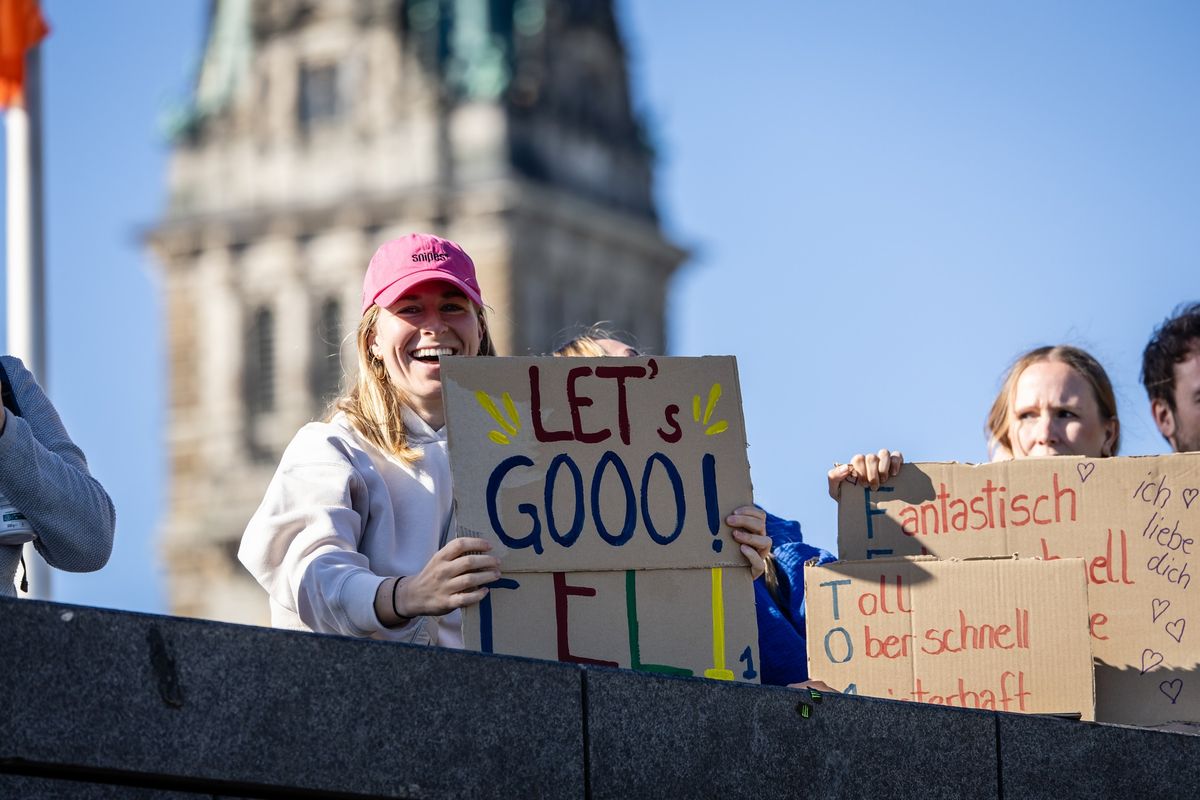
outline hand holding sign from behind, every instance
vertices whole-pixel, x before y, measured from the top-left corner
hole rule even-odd
[[[903,463],[903,454],[898,451],[893,452],[882,448],[877,453],[857,454],[850,459],[849,463],[837,465],[828,472],[828,482],[829,494],[835,501],[840,498],[841,484],[852,477],[862,483],[866,483],[873,489],[878,489],[879,485],[890,477],[896,477]]]
[[[744,506],[736,509],[726,519],[726,523],[731,526],[734,539],[749,562],[751,569],[752,579],[756,580],[765,573],[767,559],[770,555],[772,544],[771,540],[766,534],[766,512],[755,506]]]
[[[437,552],[417,575],[400,578],[398,586],[392,585],[392,594],[388,603],[403,622],[418,616],[439,616],[482,600],[488,592],[486,585],[500,578],[499,560],[485,553],[491,549],[491,544],[482,538],[455,538]]]

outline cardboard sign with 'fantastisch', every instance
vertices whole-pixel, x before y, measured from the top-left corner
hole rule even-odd
[[[1081,559],[1051,561],[1002,559],[947,561],[919,558],[842,562],[806,567],[809,673],[841,690],[873,696],[971,708],[1030,713],[1077,713],[1084,719],[1094,719],[1092,657],[1087,626],[1087,584]]]
[[[753,503],[736,365],[732,357],[697,358],[446,358],[442,370],[458,535],[484,538],[502,562],[503,577],[483,604],[463,610],[466,646],[479,650],[746,680],[756,680],[757,638],[749,568],[724,519],[734,508]]]
[[[839,548],[844,558],[860,558],[927,553],[944,559],[1010,554],[1047,559],[1083,557],[1089,586],[1090,625],[1096,664],[1096,711],[1100,721],[1146,724],[1200,720],[1200,682],[1194,677],[1200,664],[1200,630],[1191,630],[1200,611],[1200,585],[1191,590],[1200,533],[1200,453],[1164,456],[1093,459],[1066,457],[1026,459],[979,466],[937,463],[904,465],[899,475],[876,490],[861,486],[844,485],[839,508]]]

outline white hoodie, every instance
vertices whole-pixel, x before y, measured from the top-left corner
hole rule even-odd
[[[289,443],[261,504],[245,529],[238,558],[269,593],[272,625],[276,627],[462,648],[461,612],[457,610],[438,618],[422,617],[401,628],[386,629],[374,613],[374,598],[380,582],[389,577],[416,575],[445,542],[451,526],[452,494],[445,428],[435,432],[415,414],[406,410],[403,419],[411,446],[423,449],[423,457],[411,467],[384,453],[356,433],[342,412],[327,423],[309,423]]]

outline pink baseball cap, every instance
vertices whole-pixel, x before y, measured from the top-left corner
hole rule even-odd
[[[366,313],[374,304],[387,308],[416,285],[429,281],[444,281],[459,287],[476,305],[484,306],[472,260],[457,243],[432,235],[415,233],[391,240],[380,246],[370,261],[364,280],[362,314]]]

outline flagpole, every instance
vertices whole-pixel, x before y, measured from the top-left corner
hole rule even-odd
[[[5,111],[7,183],[7,352],[20,358],[42,386],[46,387],[44,320],[44,252],[42,218],[40,47],[34,46],[26,52],[24,91],[24,105],[15,102]],[[29,583],[29,597],[51,599],[52,591],[49,567],[29,542],[23,552]]]

